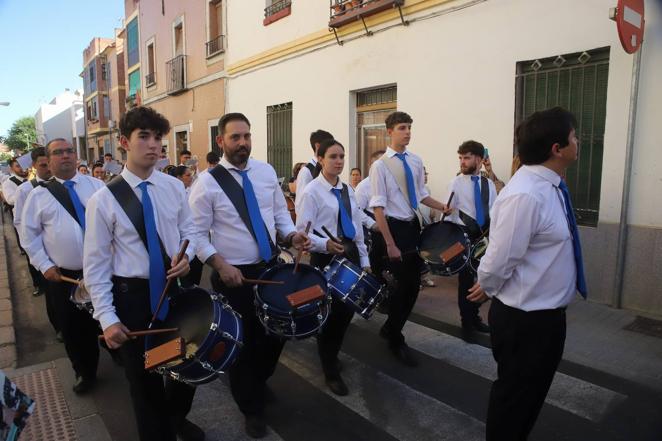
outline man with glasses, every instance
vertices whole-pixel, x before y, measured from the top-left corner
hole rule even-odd
[[[77,286],[62,280],[62,275],[76,280],[82,278],[83,258],[83,241],[85,226],[85,207],[89,198],[104,184],[96,179],[77,173],[77,159],[75,150],[67,140],[60,138],[49,141],[46,147],[49,168],[55,179],[42,183],[29,193],[21,217],[21,237],[31,262],[44,276],[47,281],[47,294],[52,298],[57,322],[63,337],[66,351],[71,362],[76,378],[73,388],[75,393],[81,394],[93,388],[96,379],[99,351],[98,338],[98,324],[87,311],[82,310],[69,300],[72,291]]]

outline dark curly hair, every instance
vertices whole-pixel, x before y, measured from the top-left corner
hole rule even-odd
[[[170,130],[170,123],[164,116],[151,108],[142,106],[138,106],[127,111],[120,120],[119,124],[120,134],[128,139],[135,129],[151,130],[161,136],[167,135]]]

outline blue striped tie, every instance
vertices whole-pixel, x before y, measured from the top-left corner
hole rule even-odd
[[[350,240],[354,239],[356,232],[354,226],[350,217],[342,201],[341,196],[341,190],[336,188],[331,188],[336,197],[338,201],[339,206],[340,220],[342,232],[344,237]]]
[[[394,155],[402,161],[404,168],[407,186],[408,196],[409,202],[412,208],[416,210],[418,206],[418,201],[416,196],[416,192],[414,179],[412,171],[406,159],[406,154],[402,153],[397,153]]]
[[[583,298],[587,299],[587,288],[584,271],[582,254],[580,241],[576,219],[574,213],[570,199],[568,188],[565,182],[562,179],[558,187],[561,189],[564,199],[566,210],[566,215],[570,228],[573,240],[573,249],[577,272],[576,283],[577,291],[581,294]]]
[[[80,199],[77,193],[74,188],[75,182],[71,180],[66,180],[68,181],[64,181],[64,186],[66,187],[73,204],[75,211],[82,229],[85,230],[85,208]]]
[[[481,229],[485,223],[485,218],[483,210],[482,200],[481,195],[481,190],[479,184],[479,176],[470,176],[473,183],[474,193],[474,202],[476,214],[476,220]]]

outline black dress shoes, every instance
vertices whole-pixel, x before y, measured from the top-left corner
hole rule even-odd
[[[93,389],[96,383],[96,378],[88,378],[81,376],[77,376],[72,389],[77,394],[83,394]]]
[[[347,387],[345,383],[342,378],[338,375],[333,377],[326,377],[326,384],[333,394],[340,396],[346,396],[349,392]]]
[[[264,417],[260,415],[245,415],[245,428],[246,434],[252,438],[256,439],[263,438],[266,434],[266,423]]]
[[[418,362],[410,349],[405,343],[395,346],[390,346],[391,351],[397,360],[406,366],[410,367],[414,367],[418,366]]]
[[[473,331],[483,333],[490,333],[490,327],[479,318],[470,322],[462,321],[462,327],[463,331]]]
[[[193,423],[187,419],[185,419],[179,426],[176,431],[178,437],[184,441],[203,441],[205,438],[205,434],[203,430],[198,426]]]

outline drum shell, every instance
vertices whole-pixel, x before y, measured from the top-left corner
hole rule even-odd
[[[353,310],[364,318],[369,319],[383,298],[383,287],[374,276],[364,271],[345,258],[334,257],[327,267],[323,270],[328,283],[329,291],[335,298],[345,303]]]
[[[424,227],[421,233],[418,250],[418,254],[429,267],[432,274],[443,276],[451,276],[461,271],[468,264],[471,248],[471,242],[468,233],[464,227],[450,222],[435,222]],[[439,256],[439,254],[450,247],[458,241],[464,248],[463,252],[449,262],[444,263]]]

